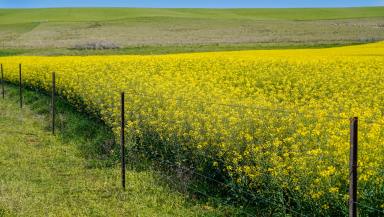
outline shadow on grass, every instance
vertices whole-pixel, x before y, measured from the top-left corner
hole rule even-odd
[[[86,160],[86,168],[98,168],[111,167],[120,164],[120,146],[117,142],[111,128],[107,126],[97,117],[84,111],[80,111],[58,96],[56,103],[56,134],[63,142],[75,145],[79,149],[81,154]],[[188,171],[189,168],[177,166],[168,166],[160,163],[154,158],[149,156],[148,151],[143,148],[138,148],[134,145],[127,144],[128,148],[126,157],[127,161],[127,169],[134,171],[153,171],[157,180],[156,184],[166,186],[188,197],[192,203],[206,204],[213,207],[219,207],[224,216],[246,216],[245,212],[248,213],[255,213],[255,210],[250,211],[245,209],[235,202],[231,201],[215,184],[195,176]],[[44,118],[45,130],[50,131],[51,127],[50,111],[51,107],[51,99],[48,93],[39,89],[31,88],[25,88],[23,91],[23,102],[34,112],[40,115]],[[19,87],[13,84],[7,83],[5,91],[8,98],[19,101]]]
[[[87,166],[91,168],[98,167],[109,167],[115,165],[118,161],[118,144],[116,144],[114,136],[110,128],[105,125],[102,121],[93,115],[78,111],[63,99],[58,97],[56,101],[56,133],[63,142],[73,144],[80,150],[82,155],[87,161]],[[43,127],[48,131],[51,130],[51,121],[50,117],[51,109],[51,99],[47,92],[36,89],[27,88],[23,90],[23,102],[34,112],[40,115],[45,119],[44,123],[47,124]],[[5,92],[7,96],[18,101],[19,101],[19,88],[15,85],[7,83]]]

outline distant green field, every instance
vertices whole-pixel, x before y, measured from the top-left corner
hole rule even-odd
[[[101,21],[119,20],[136,18],[155,17],[184,18],[197,18],[204,19],[208,18],[219,19],[240,19],[263,20],[308,20],[331,19],[344,19],[361,18],[384,17],[384,7],[362,7],[360,8],[327,8],[281,9],[154,9],[132,8],[68,8],[46,9],[0,9],[0,24],[7,24],[31,22],[62,22]]]
[[[319,47],[355,44],[384,40],[384,7],[366,7],[362,8],[321,8],[283,9],[153,9],[131,8],[63,8],[41,9],[0,9],[0,55],[18,54],[39,55],[49,55],[110,54],[117,53],[154,54],[203,51],[286,48],[305,47]]]

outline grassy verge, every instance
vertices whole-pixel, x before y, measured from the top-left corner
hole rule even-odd
[[[0,56],[9,56],[20,55],[24,53],[26,53],[26,51],[21,49],[0,49]]]
[[[0,216],[226,216],[241,215],[240,211],[230,206],[221,205],[211,199],[199,200],[192,194],[182,194],[169,185],[161,174],[142,165],[140,170],[131,169],[127,171],[127,191],[122,191],[120,187],[120,171],[117,162],[118,148],[109,129],[97,120],[76,111],[62,100],[58,100],[57,110],[58,136],[52,136],[49,131],[49,97],[34,91],[25,91],[25,99],[26,105],[21,111],[18,107],[17,98],[18,94],[17,88],[11,85],[6,85],[6,100],[0,100]],[[132,168],[138,167],[131,164]]]
[[[152,46],[148,45],[142,46],[135,46],[117,49],[95,50],[81,50],[61,48],[31,49],[0,49],[0,56],[13,56],[17,55],[34,56],[76,56],[99,55],[156,55],[169,54],[186,53],[207,52],[230,51],[255,50],[291,49],[300,49],[323,48],[338,47],[343,46],[364,44],[370,42],[375,42],[373,41],[357,42],[351,41],[341,41],[343,42],[313,43],[266,43],[244,44],[219,44],[185,45],[174,45]]]

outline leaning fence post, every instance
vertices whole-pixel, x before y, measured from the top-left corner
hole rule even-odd
[[[125,110],[124,106],[125,100],[125,95],[123,91],[121,94],[121,133],[120,137],[121,153],[121,181],[123,189],[125,190],[125,173],[126,169],[125,160],[125,130],[124,132],[125,124]]]
[[[358,162],[357,164],[358,142],[358,119],[359,118],[355,117],[351,119],[350,128],[350,176],[349,197],[349,217],[357,217],[357,168]]]
[[[55,97],[56,87],[55,76],[55,72],[52,72],[52,88],[51,105],[51,111],[52,127],[52,134],[55,134]]]
[[[4,77],[3,68],[3,64],[0,65],[1,75],[1,84],[2,88],[1,86],[2,90],[2,98],[4,99],[5,98],[4,83]]]
[[[24,107],[23,106],[22,93],[22,67],[20,63],[19,66],[19,90],[20,104],[20,108]]]

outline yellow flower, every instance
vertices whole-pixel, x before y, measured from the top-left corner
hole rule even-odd
[[[319,191],[320,192],[315,192],[311,194],[311,198],[317,200],[323,195],[323,192]]]
[[[144,147],[151,147],[148,151],[155,149],[157,153],[174,147],[182,153],[190,153],[191,156],[176,156],[191,159],[206,159],[195,164],[201,164],[211,161],[213,167],[217,167],[219,158],[223,177],[232,177],[236,180],[244,180],[255,189],[264,189],[264,184],[274,184],[273,189],[294,189],[303,198],[311,198],[315,201],[322,197],[343,192],[348,181],[349,145],[349,117],[358,116],[363,123],[359,133],[359,165],[359,183],[369,188],[369,192],[379,192],[373,195],[379,201],[384,201],[382,189],[384,182],[380,166],[384,160],[384,146],[377,145],[383,143],[384,133],[384,115],[382,109],[384,102],[384,42],[372,44],[337,48],[292,50],[219,52],[154,56],[133,56],[129,55],[72,57],[1,57],[0,61],[6,70],[4,75],[7,81],[18,84],[18,63],[23,64],[25,84],[47,91],[51,90],[51,72],[56,71],[58,92],[78,109],[85,110],[100,118],[118,138],[120,131],[120,92],[126,92],[126,133],[133,142],[137,141]],[[203,172],[206,165],[197,165]],[[360,198],[364,199],[369,196],[361,194]],[[333,200],[335,196],[324,199]],[[150,144],[141,144],[144,140]],[[328,205],[324,205],[323,209],[328,209]]]
[[[327,177],[333,175],[335,173],[336,169],[334,166],[330,166],[328,167],[324,170],[320,172],[320,175],[324,177]]]
[[[330,193],[338,193],[339,192],[339,188],[335,187],[331,187],[329,190]]]

